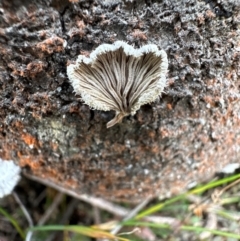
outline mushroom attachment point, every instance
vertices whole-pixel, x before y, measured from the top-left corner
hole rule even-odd
[[[107,128],[111,127],[120,122],[127,115],[134,115],[139,108],[143,105],[155,101],[161,94],[166,84],[166,77],[168,65],[167,55],[165,51],[159,50],[157,46],[153,44],[149,44],[136,49],[122,41],[117,41],[112,44],[103,44],[98,47],[87,57],[83,55],[79,55],[75,64],[70,64],[67,68],[67,73],[76,94],[81,95],[82,100],[93,109],[107,111],[114,110],[116,114],[114,118],[107,124]]]

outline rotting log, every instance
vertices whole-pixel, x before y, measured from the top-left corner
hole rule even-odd
[[[240,4],[238,0],[221,1],[211,0],[200,1],[190,0],[141,0],[137,1],[123,0],[107,0],[69,1],[65,0],[13,1],[1,0],[0,6],[0,158],[7,160],[14,160],[25,172],[44,180],[72,190],[78,193],[90,194],[108,199],[136,202],[150,196],[167,196],[183,192],[190,184],[206,180],[222,169],[227,163],[240,163],[240,93]],[[67,61],[74,61],[79,54],[87,54],[103,43],[112,43],[117,40],[123,40],[136,47],[149,43],[154,43],[167,52],[169,62],[168,85],[163,96],[154,103],[142,107],[135,116],[124,118],[123,122],[108,129],[105,124],[114,117],[114,112],[94,111],[80,101],[80,96],[75,95],[66,74]]]

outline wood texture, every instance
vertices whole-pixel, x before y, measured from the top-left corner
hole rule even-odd
[[[2,0],[0,6],[0,158],[13,160],[27,172],[40,178],[52,182],[81,194],[85,193],[110,199],[137,202],[148,196],[167,196],[182,192],[190,185],[211,177],[229,163],[240,163],[240,106],[239,102],[240,70],[240,5],[238,0],[220,1],[197,1],[193,0],[133,1],[113,0],[78,1],[42,0],[37,1],[23,0],[10,1]],[[75,96],[66,74],[67,61],[74,61],[79,54],[88,54],[102,43],[112,43],[117,40],[123,40],[137,47],[142,46],[147,43],[154,43],[167,52],[169,61],[168,85],[162,98],[150,105],[143,106],[134,117],[128,117],[120,124],[106,130],[106,123],[113,118],[114,112],[93,111],[79,100],[79,96]]]

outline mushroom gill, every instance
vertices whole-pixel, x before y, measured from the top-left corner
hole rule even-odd
[[[87,57],[83,55],[79,55],[75,64],[70,64],[67,68],[67,73],[75,92],[80,95],[83,101],[93,109],[106,111],[113,110],[117,113],[111,121],[107,123],[107,128],[111,127],[122,120],[127,115],[134,115],[142,105],[155,101],[162,92],[166,84],[166,76],[168,65],[167,55],[164,50],[159,50],[157,46],[153,44],[149,44],[137,49],[119,40],[112,44],[103,44],[98,47]]]

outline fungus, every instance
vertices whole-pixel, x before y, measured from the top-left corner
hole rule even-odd
[[[14,188],[17,184],[20,179],[20,172],[21,170],[19,166],[15,165],[13,161],[9,160],[10,161],[0,159],[0,198],[2,198],[12,192]]]
[[[106,111],[113,110],[117,113],[111,121],[107,123],[107,128],[111,127],[122,120],[127,115],[134,115],[139,108],[143,105],[155,101],[161,94],[166,84],[166,76],[168,65],[167,56],[164,50],[159,50],[157,46],[153,44],[149,44],[137,49],[119,40],[112,44],[103,44],[98,47],[87,57],[83,55],[79,55],[75,64],[70,64],[67,68],[67,73],[76,94],[81,95],[82,100],[93,109]]]

